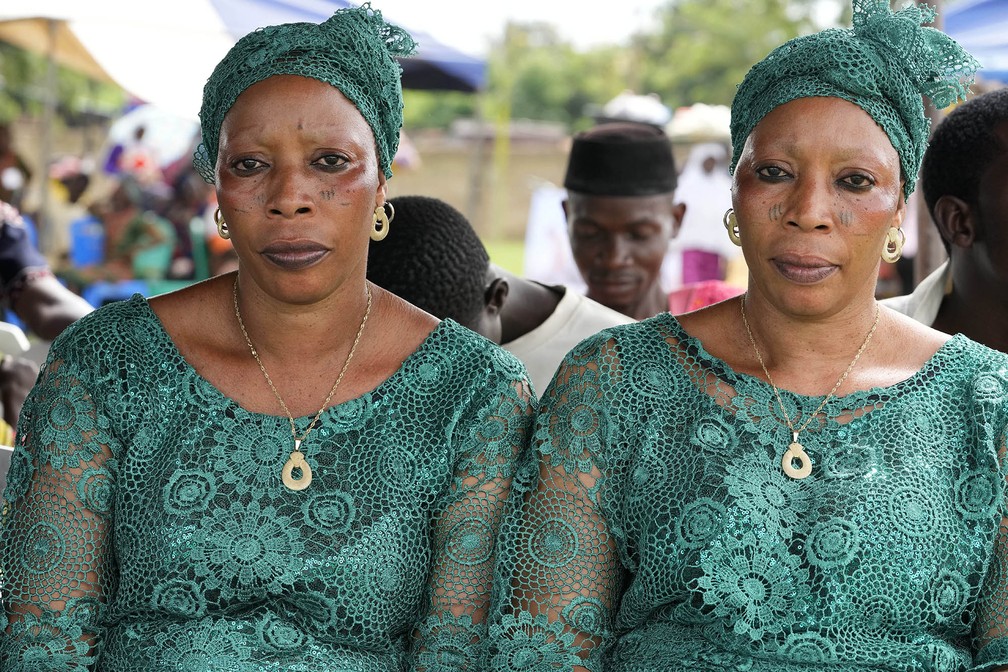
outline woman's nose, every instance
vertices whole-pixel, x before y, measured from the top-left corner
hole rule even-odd
[[[797,179],[789,201],[783,214],[786,222],[791,225],[795,225],[804,230],[828,229],[832,227],[835,213],[834,201],[829,178],[809,175]]]
[[[296,168],[290,167],[275,166],[271,176],[271,182],[267,206],[269,214],[276,216],[287,218],[312,212],[313,208],[313,203],[302,175]]]

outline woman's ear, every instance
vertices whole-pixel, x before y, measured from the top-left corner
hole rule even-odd
[[[378,175],[379,179],[376,193],[375,208],[383,206],[387,199],[387,179],[379,164],[378,171]]]
[[[903,188],[904,182],[900,181],[900,195],[898,199],[898,204],[894,215],[899,219],[894,225],[899,228],[906,224],[906,219],[908,208],[907,198],[903,196]]]
[[[944,195],[937,200],[932,212],[932,216],[943,240],[949,245],[964,248],[970,248],[976,239],[976,229],[971,206],[960,198],[950,195]]]

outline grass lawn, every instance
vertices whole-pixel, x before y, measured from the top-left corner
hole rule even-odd
[[[523,275],[524,256],[524,240],[499,239],[492,241],[484,241],[492,262],[501,267],[520,277]]]

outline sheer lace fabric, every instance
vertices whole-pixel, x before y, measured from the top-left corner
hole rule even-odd
[[[668,314],[602,332],[571,351],[542,400],[530,457],[514,480],[512,509],[502,525],[492,667],[496,671],[569,670],[643,671],[863,669],[950,672],[1008,663],[1005,474],[1000,458],[1005,448],[1008,358],[960,336],[950,339],[918,374],[901,383],[833,399],[800,437],[815,466],[806,480],[788,479],[779,465],[791,438],[771,388],[761,380],[736,373],[711,356]],[[798,427],[823,399],[782,392],[785,406]]]
[[[527,441],[533,407],[523,366],[508,354],[453,322],[443,322],[390,379],[370,393],[330,408],[302,447],[314,474],[310,488],[296,493],[282,487],[279,473],[292,447],[288,418],[246,412],[201,378],[181,357],[142,297],[135,297],[86,317],[58,340],[27,403],[5,496],[10,505],[3,531],[4,604],[8,623],[0,648],[2,670],[307,670],[311,671],[482,670],[495,551],[494,538],[519,452]]]

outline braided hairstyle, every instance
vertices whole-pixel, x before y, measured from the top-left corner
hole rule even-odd
[[[368,253],[367,276],[369,280],[440,319],[450,318],[465,326],[471,326],[485,305],[485,285],[489,264],[489,255],[470,223],[461,212],[439,199],[421,196],[399,196],[388,201],[396,208],[388,236],[380,242],[371,242]]]

